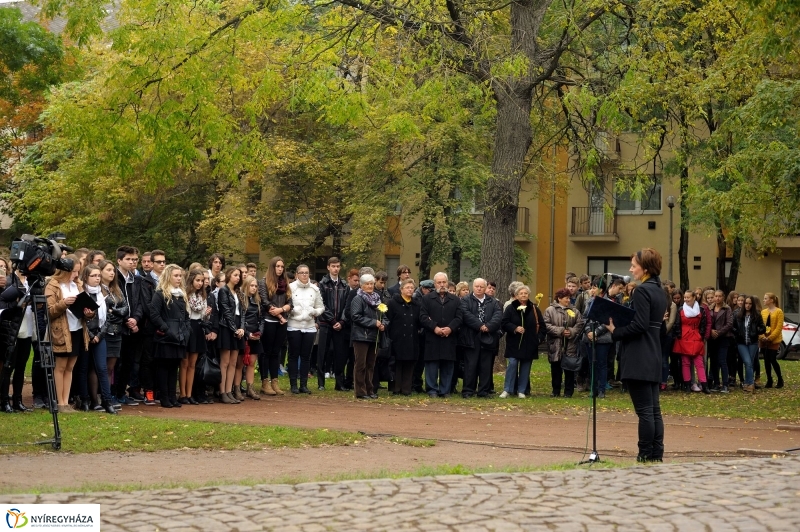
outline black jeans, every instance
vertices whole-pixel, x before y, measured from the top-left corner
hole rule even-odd
[[[629,379],[625,381],[636,413],[639,419],[638,430],[638,437],[639,457],[648,460],[659,460],[663,458],[664,448],[664,426],[659,403],[659,383]]]
[[[412,378],[416,361],[399,360],[395,362],[395,369],[394,392],[406,395],[410,395],[412,391]]]
[[[131,376],[130,387],[136,391],[140,388],[147,390],[153,390],[155,385],[156,371],[153,356],[155,329],[154,325],[148,321],[144,327],[140,332],[141,339],[140,350],[140,354],[136,365],[133,369],[134,373]]]
[[[261,379],[264,380],[277,379],[278,377],[281,350],[286,339],[287,325],[269,321],[265,321],[264,330],[261,339],[263,352],[259,357],[259,368]]]
[[[567,397],[573,396],[575,384],[575,372],[573,371],[562,370],[560,361],[550,363],[551,371],[552,394],[557,397],[560,393],[562,381],[562,372],[564,375],[564,396]]]
[[[127,335],[122,337],[122,343],[120,352],[120,356],[115,366],[114,379],[114,384],[112,391],[116,397],[121,398],[125,396],[129,382],[131,381],[131,376],[134,369],[138,370],[141,356],[142,340],[141,332]]]
[[[728,387],[729,370],[727,362],[728,358],[728,353],[729,339],[726,337],[719,337],[716,339],[709,340],[707,350],[710,361],[710,371],[707,380],[710,387],[724,386]],[[722,373],[722,377],[720,381],[720,369]]]
[[[12,385],[12,395],[14,398],[21,399],[26,365],[31,351],[32,339],[30,338],[17,338],[12,360],[8,361],[2,369],[2,374],[0,377],[0,396],[4,397],[8,395],[9,385]]]
[[[340,389],[344,387],[346,381],[345,374],[350,355],[349,342],[349,329],[343,329],[338,331],[329,326],[325,325],[320,328],[317,362],[317,372],[318,386],[324,387],[325,383],[325,374],[329,369],[333,369],[333,373],[335,377],[335,388]]]
[[[167,358],[169,359],[154,359],[157,371],[157,376],[160,398],[165,398],[172,402],[177,401],[176,386],[178,375],[178,370],[181,359]]]
[[[763,349],[764,365],[767,376],[767,383],[772,383],[772,370],[774,369],[777,377],[779,381],[782,381],[782,376],[781,369],[778,363],[777,358],[778,350],[767,349]]]
[[[486,396],[491,389],[489,382],[492,378],[492,365],[493,359],[492,352],[483,348],[478,341],[478,347],[464,348],[464,373],[462,391],[462,395],[469,396],[477,393],[480,396]]]
[[[288,331],[287,335],[289,347],[288,358],[288,369],[291,387],[296,387],[299,376],[300,387],[307,387],[307,382],[308,374],[310,367],[310,357],[316,333],[306,333],[299,331]],[[298,359],[300,362],[298,371]]]

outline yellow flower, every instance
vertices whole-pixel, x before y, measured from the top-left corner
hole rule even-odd
[[[570,309],[569,308],[566,312],[569,317],[571,318],[575,318],[576,316],[576,314]]]
[[[537,293],[535,297],[536,303],[538,305],[542,299],[543,298],[543,294],[541,293]]]
[[[380,303],[377,307],[377,309],[378,311],[383,313],[387,312],[388,308],[385,303]]]

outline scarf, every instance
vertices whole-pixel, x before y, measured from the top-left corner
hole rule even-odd
[[[181,297],[185,299],[186,299],[185,293],[184,293],[183,289],[179,288],[173,288],[169,290],[173,297]]]
[[[197,293],[193,293],[189,299],[189,306],[191,311],[204,313],[207,305],[206,299],[201,296]]]
[[[97,310],[97,315],[99,322],[99,327],[102,328],[105,323],[107,316],[107,308],[104,295],[102,295],[101,286],[91,287],[93,286],[85,286],[86,292],[90,294],[95,300],[99,306]]]
[[[375,308],[381,301],[380,295],[376,292],[368,293],[364,292],[360,287],[357,292],[357,295],[363,299],[370,307]]]
[[[285,278],[281,277],[277,280],[275,293],[278,294],[284,294],[286,291],[287,283]]]
[[[694,306],[690,307],[684,302],[683,309],[686,318],[691,318],[695,317],[699,315],[701,311],[699,304],[695,300]]]

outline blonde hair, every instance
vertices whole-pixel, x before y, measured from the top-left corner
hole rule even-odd
[[[774,293],[770,292],[766,292],[764,297],[767,297],[771,299],[774,303],[776,307],[779,307],[779,303],[778,296]]]
[[[170,264],[165,267],[165,269],[159,277],[156,291],[161,291],[168,307],[171,304],[173,297],[171,290],[172,288],[170,280],[173,272],[178,269],[183,275],[183,270],[178,264]],[[182,276],[180,288],[186,294],[185,285],[185,276]],[[188,297],[183,297],[187,312],[190,310],[188,301]]]
[[[458,283],[455,287],[456,296],[461,297],[460,294],[462,290],[466,289],[468,294],[469,292],[469,283],[463,281]]]
[[[249,300],[250,295],[248,293],[248,289],[251,284],[255,283],[257,288],[254,296],[256,303],[260,306],[261,302],[260,295],[258,289],[258,281],[256,277],[247,275],[241,287],[240,291],[243,297],[243,301],[244,301],[246,305]]]

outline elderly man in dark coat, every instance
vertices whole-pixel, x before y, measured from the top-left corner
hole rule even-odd
[[[450,393],[456,357],[457,332],[462,323],[462,311],[460,301],[456,296],[448,292],[448,279],[446,273],[440,272],[434,276],[435,291],[427,294],[421,299],[420,318],[420,324],[425,330],[425,375],[427,390],[430,397],[442,396],[447,397]]]
[[[462,392],[463,398],[470,398],[477,393],[478,397],[487,397],[492,389],[491,385],[494,354],[497,349],[498,338],[496,334],[502,324],[502,311],[495,299],[486,293],[487,281],[481,278],[476,278],[473,282],[473,291],[461,300],[463,319],[463,324],[459,332],[459,340],[458,344],[464,348],[464,378]]]

